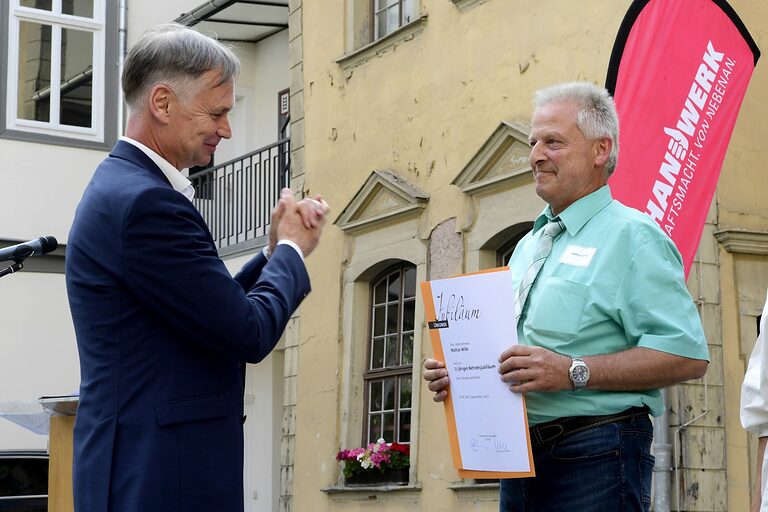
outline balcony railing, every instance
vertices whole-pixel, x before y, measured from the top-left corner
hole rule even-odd
[[[280,189],[290,185],[290,139],[286,138],[234,160],[229,161],[193,175],[189,178],[196,190],[194,203],[208,225],[217,248],[227,247],[268,235],[272,210],[277,203]]]

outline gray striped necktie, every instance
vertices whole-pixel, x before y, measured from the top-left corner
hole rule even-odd
[[[516,321],[519,322],[523,311],[531,288],[535,281],[538,274],[547,258],[551,252],[554,240],[563,230],[565,226],[561,220],[557,219],[553,219],[544,227],[542,236],[539,240],[537,250],[528,268],[521,281],[515,297]]]

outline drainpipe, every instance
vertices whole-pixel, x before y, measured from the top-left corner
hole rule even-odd
[[[654,419],[654,449],[655,463],[653,471],[653,485],[654,489],[653,508],[654,512],[669,512],[671,499],[672,445],[670,442],[669,430],[668,388],[662,388],[661,393],[663,404],[663,414]]]
[[[119,137],[124,134],[124,114],[125,110],[123,90],[121,84],[121,79],[123,71],[125,58],[127,51],[127,0],[120,0],[119,4],[118,33],[118,97],[117,120],[117,133]]]

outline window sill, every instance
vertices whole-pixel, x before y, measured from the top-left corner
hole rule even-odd
[[[449,486],[448,485],[448,489],[458,493],[470,492],[485,491],[487,490],[498,491],[500,486],[498,482],[486,483],[478,483],[468,482],[466,483],[461,483]]]
[[[346,70],[362,64],[375,57],[379,57],[393,50],[398,44],[409,41],[418,34],[423,31],[427,18],[427,14],[422,14],[419,18],[401,27],[395,31],[367,45],[343,56],[336,60],[336,63]]]
[[[381,493],[383,494],[409,492],[420,492],[422,488],[421,484],[417,484],[400,485],[388,484],[382,485],[360,486],[332,486],[321,489],[321,491],[329,495],[355,495],[363,494],[368,495]]]
[[[104,151],[109,151],[113,146],[116,138],[111,135],[108,137],[109,141],[94,141],[68,137],[64,134],[58,136],[12,129],[0,129],[0,139],[5,139],[59,146],[75,148],[90,149]]]
[[[461,13],[466,12],[478,6],[483,3],[484,3],[490,0],[451,0],[454,4],[459,10]]]
[[[493,504],[498,504],[499,500],[500,487],[498,482],[485,482],[481,483],[471,480],[467,480],[462,482],[457,482],[447,488],[454,492],[455,499],[462,504],[471,504],[475,507],[482,503]],[[492,509],[495,506],[491,505]]]

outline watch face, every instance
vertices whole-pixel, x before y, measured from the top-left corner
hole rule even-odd
[[[587,381],[589,377],[589,372],[588,368],[584,365],[576,365],[572,371],[572,375],[574,382],[583,383]]]

